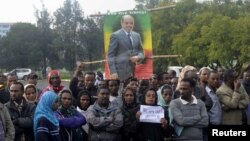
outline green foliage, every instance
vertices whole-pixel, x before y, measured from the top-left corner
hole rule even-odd
[[[150,9],[156,7],[154,6],[158,5],[158,3],[162,0],[135,0],[137,3],[136,8],[140,10]]]
[[[176,4],[175,8],[171,9],[165,9],[160,11],[152,12],[151,18],[152,24],[153,44],[153,48],[154,54],[168,54],[170,55],[176,53],[172,51],[172,47],[174,35],[175,35],[183,31],[184,28],[192,21],[193,17],[199,13],[200,9],[202,9],[202,5],[198,3],[195,2],[195,0],[187,0]],[[180,65],[180,60],[175,58],[176,59],[171,58],[173,59],[155,59],[154,62],[155,70],[158,71],[162,71],[167,69],[167,66],[172,65]],[[173,1],[164,1],[159,4],[159,6],[166,6],[173,5]],[[157,67],[157,66],[161,66],[162,67]]]
[[[249,12],[247,8],[248,5],[244,3],[235,3],[227,1],[219,1],[215,2],[198,4],[193,0],[186,0],[179,3],[177,3],[175,8],[152,13],[153,37],[154,54],[177,54],[182,55],[180,62],[182,64],[187,64],[199,67],[210,65],[213,63],[224,66],[228,68],[234,68],[239,69],[243,64],[249,60],[249,48],[250,50],[249,41]],[[166,60],[160,59],[155,61],[156,67],[160,65],[171,64],[171,60],[166,63]]]
[[[60,72],[60,76],[62,80],[70,80],[72,77],[71,73],[68,71],[64,69],[60,69],[59,72]]]
[[[98,23],[97,21],[102,19],[92,19],[88,18],[84,20],[85,26],[80,29],[79,33],[80,41],[83,45],[85,47],[83,52],[84,52],[83,56],[85,57],[83,59],[86,61],[102,60],[104,57],[104,42],[102,26],[98,25]],[[92,70],[96,70],[99,67],[105,67],[101,64],[99,65],[95,65],[89,64],[91,65],[86,66],[86,69]],[[100,22],[102,21],[99,21]],[[103,66],[100,66],[101,65]]]
[[[234,26],[233,31],[233,44],[231,45],[232,47],[233,48],[237,50],[238,55],[236,56],[238,61],[242,64],[247,63],[249,63],[250,57],[249,53],[250,51],[250,16],[248,15],[249,16],[242,17],[237,20],[233,21],[232,25]]]
[[[39,61],[40,63],[39,57],[41,57],[41,52],[39,49],[39,30],[33,25],[29,23],[18,23],[14,25],[13,25],[10,31],[8,32],[7,37],[2,38],[1,57],[1,61],[2,67],[7,69],[8,70],[18,67],[30,67],[35,68],[39,66]]]
[[[73,71],[76,60],[80,60],[91,61],[100,60],[104,58],[103,34],[102,25],[102,19],[98,18],[94,19],[86,18],[83,17],[83,13],[78,2],[70,0],[66,0],[63,7],[59,8],[55,13],[55,23],[54,21],[55,28],[54,30],[56,34],[56,39],[53,41],[52,46],[57,49],[58,53],[60,57],[61,63],[56,63],[60,66],[64,66],[68,70]],[[87,65],[86,69],[94,70],[98,66],[92,65]]]
[[[154,55],[169,55],[173,54],[182,55],[182,58],[162,58],[154,59],[154,65],[155,71],[165,71],[169,65],[184,65],[188,64],[198,67],[216,64],[221,66],[240,69],[243,64],[249,63],[250,57],[250,1],[244,1],[232,2],[228,0],[215,0],[212,2],[198,3],[194,0],[182,0],[181,2],[175,3],[171,0],[135,0],[138,4],[136,9],[145,9],[169,6],[175,4],[174,8],[168,8],[151,12],[153,51]],[[7,36],[0,38],[0,68],[9,70],[18,67],[30,67],[33,69],[38,70],[42,64],[46,66],[48,65],[54,68],[65,68],[72,72],[76,60],[92,61],[104,59],[103,28],[103,21],[102,17],[94,18],[84,18],[82,9],[76,0],[65,0],[63,7],[57,9],[52,18],[43,4],[42,11],[36,10],[37,26],[27,23],[18,23],[13,26]],[[86,65],[86,70],[97,70],[97,68],[104,68],[103,64]]]
[[[78,31],[79,27],[84,26],[82,25],[83,21],[83,13],[78,2],[76,1],[66,0],[64,3],[63,7],[59,8],[55,13],[55,22],[54,24],[55,28],[54,30],[56,34],[56,38],[52,45],[53,47],[57,48],[60,57],[59,59],[64,63],[60,66],[65,66],[67,70],[73,71],[75,62],[78,57],[77,48],[82,44],[78,44],[79,34],[78,36]]]
[[[43,3],[42,5],[42,10],[40,11],[37,9],[35,13],[37,20],[37,26],[40,32],[40,42],[39,46],[42,53],[41,63],[41,67],[47,68],[47,63],[51,63],[49,65],[53,66],[55,63],[53,62],[58,62],[59,58],[58,59],[58,55],[54,49],[51,45],[55,37],[52,29],[51,28],[52,23],[53,21],[49,13],[45,7]],[[52,61],[47,61],[50,60]]]

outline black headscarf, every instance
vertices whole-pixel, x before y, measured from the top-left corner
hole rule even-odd
[[[149,105],[147,104],[146,104],[145,100],[146,94],[148,91],[154,91],[155,93],[155,103],[152,105],[150,106],[156,106],[158,101],[157,94],[156,90],[154,88],[150,88],[146,90],[145,90],[142,97],[142,105]]]

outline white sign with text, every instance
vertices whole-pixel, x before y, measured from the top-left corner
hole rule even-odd
[[[145,122],[156,123],[160,123],[160,119],[163,118],[164,118],[164,109],[160,106],[155,106],[141,105],[140,108],[141,115],[140,116],[140,122]]]

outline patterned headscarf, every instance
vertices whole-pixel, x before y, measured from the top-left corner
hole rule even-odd
[[[43,117],[49,120],[53,125],[58,126],[59,126],[59,123],[57,119],[54,115],[54,111],[52,109],[53,105],[56,101],[57,100],[57,96],[54,92],[50,91],[48,91],[44,93],[41,98],[40,101],[39,101],[35,111],[34,118],[34,129],[33,129],[36,136],[37,128],[38,120],[42,117]]]
[[[63,115],[65,117],[69,117],[73,115],[78,111],[76,109],[73,105],[73,99],[74,101],[72,93],[70,89],[64,89],[61,91],[60,92],[58,96],[59,96],[59,107],[57,111]],[[64,93],[66,92],[70,93],[72,99],[71,104],[72,105],[67,108],[63,107],[62,102],[62,97],[63,93]]]

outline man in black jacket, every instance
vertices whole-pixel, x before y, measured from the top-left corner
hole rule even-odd
[[[15,141],[23,141],[21,140],[30,141],[34,141],[33,126],[33,117],[35,109],[35,105],[31,103],[29,103],[23,98],[24,88],[23,84],[20,82],[14,82],[10,87],[10,100],[6,105],[10,114],[10,116],[15,128]]]

